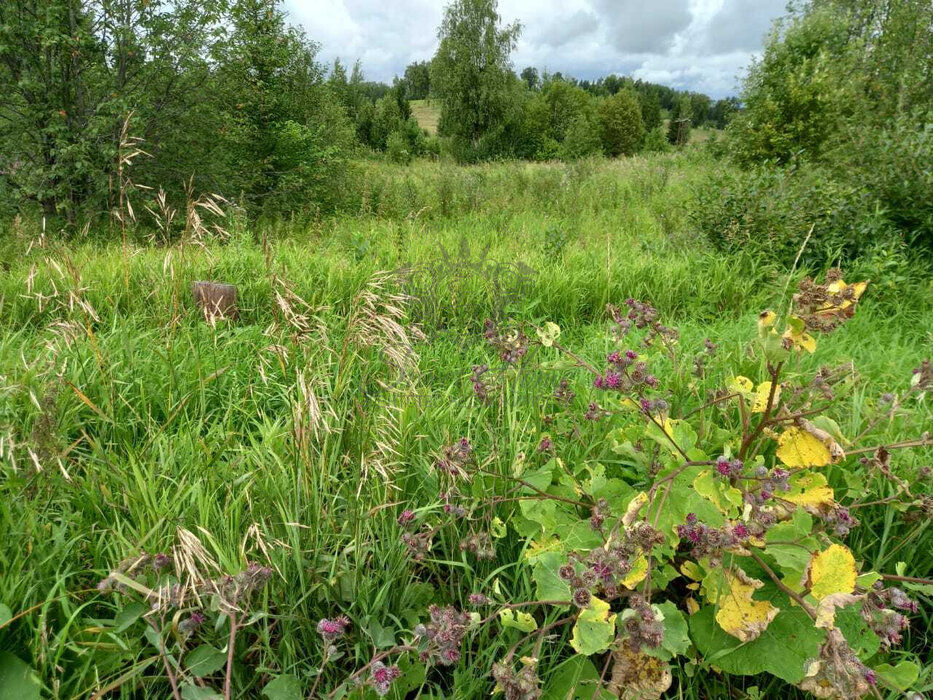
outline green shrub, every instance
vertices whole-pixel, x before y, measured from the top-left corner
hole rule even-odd
[[[599,108],[599,133],[603,150],[608,156],[631,155],[635,153],[644,136],[644,126],[640,107],[637,96],[627,91],[620,91],[619,93],[602,101]]]
[[[412,153],[407,135],[401,131],[393,131],[389,136],[387,140],[387,153],[390,160],[397,164],[407,164],[411,162],[412,158]]]
[[[568,161],[586,157],[600,152],[602,146],[597,125],[590,117],[581,115],[573,121],[568,129],[563,143],[561,147],[561,157]]]
[[[660,153],[669,151],[671,147],[667,139],[666,131],[664,125],[660,125],[645,133],[643,146],[643,150],[652,153]]]
[[[697,189],[690,215],[695,225],[721,250],[743,250],[786,265],[793,263],[809,233],[809,240],[803,254],[802,262],[820,266],[830,261],[855,259],[875,243],[897,239],[898,233],[866,188],[836,180],[823,168],[809,166],[802,169],[783,170],[771,167],[763,167],[751,171],[719,173]]]

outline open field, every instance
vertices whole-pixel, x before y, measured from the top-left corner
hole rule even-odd
[[[7,240],[0,256],[0,529],[8,546],[0,550],[0,649],[26,659],[42,680],[44,697],[83,698],[108,687],[112,697],[164,699],[170,691],[139,609],[95,588],[118,563],[141,552],[169,552],[204,577],[243,571],[251,561],[272,568],[271,580],[241,614],[232,697],[257,697],[271,677],[294,676],[301,697],[333,691],[377,652],[405,642],[431,603],[466,608],[471,591],[506,601],[535,600],[535,585],[525,564],[531,542],[510,526],[495,541],[494,559],[476,559],[459,544],[494,515],[508,522],[517,505],[508,501],[439,530],[430,551],[420,561],[409,556],[397,518],[408,508],[426,522],[443,522],[443,480],[433,465],[440,449],[464,436],[484,469],[503,478],[542,466],[551,457],[538,449],[544,434],[553,435],[558,456],[573,468],[598,464],[642,487],[608,435],[628,419],[615,415],[566,435],[551,420],[550,396],[563,377],[576,394],[569,414],[581,416],[598,397],[586,372],[563,364],[531,374],[528,384],[509,380],[484,404],[470,386],[473,365],[498,363],[482,332],[486,317],[561,326],[560,343],[601,366],[612,344],[605,307],[632,298],[651,301],[664,324],[680,328],[678,346],[691,358],[709,338],[719,346],[699,378],[661,354],[652,356],[673,416],[687,416],[734,376],[764,377],[764,365],[751,351],[762,309],[784,308],[804,269],[787,274],[746,256],[717,254],[692,234],[682,204],[713,165],[700,152],[562,165],[498,164],[469,168],[421,161],[409,169],[369,162],[357,214],[264,233],[229,222],[230,238],[159,246],[40,241],[29,230]],[[933,311],[928,280],[886,280],[882,270],[864,268],[845,271],[847,281],[873,277],[854,318],[791,363],[794,376],[810,377],[821,367],[854,364],[828,414],[850,438],[864,431],[863,446],[912,439],[933,423],[932,405],[908,394],[911,375],[933,348]],[[424,670],[413,656],[400,662],[406,674],[389,697],[488,698],[495,684],[485,671],[517,645],[517,657],[535,655],[545,686],[567,672],[569,627],[555,627],[553,642],[537,646],[520,631],[484,626],[466,640],[459,665]],[[881,505],[866,505],[846,541],[865,570],[926,576],[933,568],[930,518],[904,518]],[[680,656],[668,698],[803,698],[803,693],[770,676],[723,676],[709,663]],[[880,500],[896,493],[895,480],[863,469],[855,456],[823,470],[839,501],[860,500],[866,489]],[[206,278],[238,285],[239,319],[210,326],[192,308],[189,286]],[[913,661],[923,669],[914,689],[933,691],[929,606],[921,606],[891,662]],[[918,476],[932,458],[930,449],[898,452],[891,469],[929,497],[931,482]],[[317,621],[343,615],[351,622],[338,656],[326,659]],[[221,624],[196,631],[197,644],[224,650],[230,631]],[[903,398],[902,411],[871,425],[886,391]],[[198,683],[218,687],[223,654]],[[562,616],[558,609],[535,613],[542,628]],[[462,487],[499,492],[496,479]],[[517,263],[523,263],[521,285],[512,287]],[[414,268],[414,277],[379,273]],[[429,110],[413,102],[420,124]],[[882,697],[903,696],[881,685]]]
[[[422,100],[412,100],[410,103],[412,114],[416,119],[420,127],[426,130],[432,136],[437,136],[437,127],[440,116],[440,107],[434,100],[428,99]]]

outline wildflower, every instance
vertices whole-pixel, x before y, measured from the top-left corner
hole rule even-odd
[[[476,606],[485,605],[489,603],[489,599],[484,594],[480,593],[474,593],[469,595],[469,603]]]
[[[195,631],[205,620],[204,616],[198,612],[192,612],[188,618],[179,622],[178,627],[179,631],[184,635],[189,635]]]
[[[653,649],[660,647],[664,636],[664,627],[652,608],[642,596],[637,594],[630,597],[630,608],[634,614],[629,613],[624,622],[624,627],[629,636],[629,641],[633,648],[638,649],[645,647]]]
[[[334,619],[323,618],[319,621],[316,628],[318,633],[322,636],[325,641],[332,642],[344,636],[347,627],[350,623],[349,619],[345,616],[341,616]]]
[[[544,436],[541,440],[537,448],[537,451],[542,453],[546,452],[550,452],[553,448],[553,442],[549,436]]]
[[[441,607],[433,604],[429,609],[430,623],[415,628],[416,635],[429,641],[429,645],[423,654],[425,661],[433,659],[443,665],[454,665],[460,660],[460,645],[471,623],[471,618],[469,613],[459,611],[451,606]]]
[[[498,686],[502,691],[506,700],[536,700],[541,697],[540,681],[535,673],[536,663],[531,662],[524,664],[520,671],[516,672],[510,666],[500,663],[494,663],[492,674]]]
[[[399,515],[397,520],[398,524],[404,526],[409,524],[415,519],[415,515],[413,511],[409,509],[406,509]]]
[[[572,600],[574,605],[581,609],[589,606],[592,597],[590,591],[586,588],[576,588],[572,594]]]
[[[395,679],[400,678],[402,674],[398,666],[387,666],[379,660],[371,665],[371,679],[375,692],[381,697],[386,696],[389,692],[392,683]]]

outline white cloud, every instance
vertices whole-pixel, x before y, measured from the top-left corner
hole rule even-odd
[[[520,19],[524,30],[512,58],[517,70],[529,65],[586,79],[618,73],[706,93],[718,97],[736,93],[740,72],[760,50],[762,41],[773,19],[784,13],[784,0],[565,0],[500,0],[499,11],[505,23]],[[430,59],[437,46],[436,30],[443,14],[443,0],[328,0],[325,4],[314,0],[284,0],[292,22],[302,25],[310,38],[321,44],[320,60],[330,62],[338,56],[348,65],[359,58],[368,79],[390,81],[394,75],[401,75],[409,62]]]

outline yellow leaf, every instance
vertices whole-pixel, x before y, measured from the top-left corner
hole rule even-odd
[[[537,629],[537,622],[529,613],[510,609],[504,609],[499,612],[500,621],[503,626],[517,629],[524,632],[531,632]]]
[[[727,389],[732,393],[745,395],[751,393],[754,387],[753,381],[743,376],[735,376],[730,380]]]
[[[648,502],[648,496],[646,492],[641,492],[635,497],[630,502],[622,519],[622,526],[629,527],[637,520],[639,512]]]
[[[703,578],[703,573],[699,566],[694,562],[690,560],[686,560],[680,565],[680,570],[683,575],[695,581],[701,581]]]
[[[790,467],[819,467],[829,465],[832,461],[832,456],[829,448],[815,436],[806,431],[796,427],[790,427],[779,437],[779,445],[776,455],[784,464]]]
[[[724,631],[744,642],[751,641],[759,637],[778,613],[779,609],[767,601],[757,601],[753,599],[753,593],[764,585],[761,581],[750,577],[740,569],[726,571],[724,578],[726,584],[720,592],[716,602],[718,609],[715,616],[716,621]]]
[[[760,336],[765,336],[770,328],[771,329],[776,319],[776,314],[770,310],[766,310],[759,315],[758,324],[758,328]]]
[[[814,472],[801,472],[792,476],[789,483],[790,487],[790,492],[776,494],[778,498],[802,506],[808,510],[814,510],[822,506],[832,505],[834,501],[834,493],[832,488],[827,485],[827,480],[822,474]]]
[[[609,603],[592,596],[589,606],[581,611],[577,619],[570,642],[572,648],[578,653],[589,655],[603,651],[611,644],[615,635],[615,623],[617,615],[611,612]]]
[[[814,554],[811,558],[808,569],[808,585],[811,593],[817,600],[821,600],[833,594],[842,593],[851,594],[854,590],[857,576],[857,572],[854,558],[850,550],[843,545],[832,544],[825,551]]]
[[[762,413],[766,410],[772,386],[771,380],[760,383],[755,393],[752,408],[752,413]],[[777,406],[781,392],[781,388],[779,385],[775,390],[773,405]]]
[[[632,591],[640,582],[644,580],[647,574],[648,564],[645,555],[641,555],[633,561],[631,569],[625,577],[620,582],[623,586]]]
[[[691,597],[686,599],[686,606],[688,614],[692,615],[700,610],[700,606],[694,598]]]

